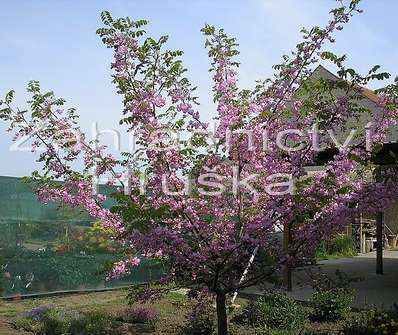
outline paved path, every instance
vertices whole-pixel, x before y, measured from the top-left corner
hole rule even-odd
[[[356,290],[356,295],[353,306],[361,308],[369,305],[381,307],[389,307],[398,302],[398,251],[384,251],[384,275],[378,275],[375,273],[376,265],[376,256],[375,252],[350,258],[322,261],[318,266],[298,269],[293,272],[293,291],[288,294],[298,300],[306,301],[310,298],[313,291],[310,285],[311,281],[309,272],[313,272],[320,271],[333,277],[337,269],[347,274],[351,277],[358,277],[363,279],[350,285]],[[258,288],[254,287],[247,290],[248,293],[261,294],[261,292]]]

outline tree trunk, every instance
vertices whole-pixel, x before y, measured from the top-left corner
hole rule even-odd
[[[227,321],[226,304],[226,297],[225,293],[217,293],[216,298],[216,303],[217,319],[218,335],[228,335]]]
[[[292,291],[292,270],[289,264],[285,264],[283,271],[283,278],[284,286],[287,291]],[[291,230],[290,223],[286,223],[284,226],[283,235],[283,249],[287,256],[289,253],[289,248],[291,241]]]

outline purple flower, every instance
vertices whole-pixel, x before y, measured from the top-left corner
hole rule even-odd
[[[126,322],[135,323],[148,323],[155,322],[159,317],[159,312],[156,310],[150,307],[142,306],[137,306],[139,307],[134,307],[128,308],[124,311],[122,317]]]
[[[50,310],[50,307],[45,306],[41,306],[33,309],[27,313],[26,312],[26,317],[36,321],[41,321],[44,317]]]

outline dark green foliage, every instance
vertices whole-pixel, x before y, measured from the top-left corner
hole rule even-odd
[[[326,290],[321,290],[314,293],[312,297],[312,301],[314,309],[312,315],[313,319],[320,321],[336,321],[342,319],[347,315],[350,310],[350,307],[353,301],[353,291],[349,289],[343,288],[334,288]]]
[[[103,313],[99,312],[88,312],[90,313],[85,313],[83,318],[78,322],[70,324],[69,328],[71,334],[101,335],[107,335],[113,334],[112,329],[112,322],[111,318],[107,315]]]
[[[344,326],[343,333],[345,335],[370,335],[374,334],[374,330],[369,329],[368,324],[368,318],[367,313],[363,313],[359,315],[354,317],[347,320]]]
[[[307,318],[307,314],[305,308],[292,299],[281,293],[273,293],[268,295],[250,303],[245,312],[247,321],[250,324],[254,325],[259,331],[263,331],[271,329],[293,331],[298,333],[305,325]]]
[[[318,274],[312,276],[313,288],[318,292],[322,291],[326,291],[338,288],[339,289],[344,289],[349,290],[351,283],[360,281],[363,278],[350,276],[340,270],[336,270],[334,276],[330,276],[324,273]]]
[[[344,326],[343,333],[345,335],[380,335],[378,334],[394,335],[398,333],[398,319],[392,317],[391,313],[395,314],[393,311],[389,312],[386,312],[374,310],[370,310],[362,313],[358,317],[348,320]]]
[[[319,259],[327,259],[331,257],[351,257],[357,254],[354,249],[354,243],[352,237],[345,235],[339,235],[329,241],[322,241],[319,246],[317,250],[316,257]]]
[[[50,251],[42,252],[32,252],[22,248],[21,251],[13,257],[7,258],[8,266],[7,270],[12,277],[4,281],[4,295],[10,296],[18,294],[23,294],[36,293],[46,291],[48,292],[61,290],[75,290],[83,287],[87,289],[96,288],[101,285],[107,287],[141,283],[159,279],[163,275],[162,265],[151,260],[143,259],[141,266],[132,269],[132,274],[121,279],[105,282],[105,277],[110,264],[123,258],[121,255],[101,254],[88,255],[76,254],[59,254]],[[17,277],[22,278],[17,281]],[[31,281],[30,285],[26,285]]]
[[[160,222],[171,217],[171,214],[168,208],[164,206],[158,208],[154,208],[145,196],[139,196],[139,203],[135,203],[131,202],[131,197],[122,193],[112,193],[112,198],[118,203],[111,208],[111,212],[120,215],[125,223],[128,224],[129,229],[134,230],[139,229],[137,230],[144,231],[148,228],[148,222],[153,221]]]
[[[398,76],[395,78],[393,83],[381,89],[374,91],[378,94],[382,93],[385,94],[386,94],[392,97],[396,100],[398,97]],[[391,103],[387,105],[387,107],[393,109],[397,107],[396,104],[397,103],[392,102]]]
[[[342,271],[336,270],[335,276],[330,276],[322,273],[317,275],[312,278],[315,292],[312,297],[313,311],[312,318],[317,321],[336,321],[344,318],[350,310],[350,307],[354,298],[354,290],[350,288],[350,284],[360,280],[360,278],[354,278],[350,277]]]
[[[53,335],[60,335],[66,333],[68,330],[68,325],[75,322],[79,322],[78,315],[74,316],[65,314],[60,316],[61,310],[51,310],[47,312],[47,313],[41,321],[41,330],[38,334]]]
[[[341,235],[336,237],[331,241],[331,242],[328,248],[329,249],[328,251],[332,254],[337,254],[354,255],[353,244],[353,238],[347,235]]]

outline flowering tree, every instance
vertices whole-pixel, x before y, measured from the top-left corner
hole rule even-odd
[[[27,88],[32,95],[30,113],[12,107],[13,91],[9,92],[2,102],[1,118],[9,123],[17,141],[27,136],[32,139],[32,151],[41,150],[39,160],[44,168],[33,173],[32,178],[40,200],[59,202],[82,208],[112,231],[115,239],[129,250],[127,259],[114,265],[109,277],[120,276],[128,272],[130,267],[139,265],[141,255],[165,260],[171,265],[169,280],[176,280],[188,286],[204,287],[215,295],[219,335],[227,334],[226,295],[261,282],[277,271],[304,262],[312,256],[317,243],[345,227],[360,211],[380,211],[393,199],[396,186],[392,181],[374,182],[372,156],[385,139],[388,128],[397,121],[397,84],[393,84],[380,92],[376,111],[371,117],[372,125],[365,128],[363,122],[355,123],[356,134],[341,146],[336,140],[349,119],[368,119],[368,111],[362,104],[362,86],[373,80],[389,77],[376,66],[364,76],[344,66],[344,58],[322,50],[326,42],[333,42],[332,34],[344,26],[358,10],[358,0],[354,0],[331,11],[331,18],[326,27],[303,30],[303,41],[290,56],[284,56],[283,63],[275,66],[275,77],[258,82],[254,90],[240,90],[237,84],[237,42],[223,31],[207,25],[202,29],[211,61],[214,99],[217,109],[217,127],[213,133],[200,117],[195,89],[186,77],[181,58],[182,52],[166,50],[167,35],[158,39],[144,38],[145,20],[133,21],[128,18],[113,19],[107,11],[100,15],[105,26],[97,31],[105,45],[114,51],[113,79],[124,105],[121,122],[136,139],[137,148],[118,157],[112,157],[98,141],[89,141],[79,127],[74,109],[64,109],[64,100],[56,98],[52,92],[42,93],[37,82],[31,82]],[[310,75],[314,65],[321,58],[328,59],[339,67],[339,80],[314,79]],[[117,204],[109,210],[103,206],[105,196],[95,191],[95,180],[106,176],[110,184],[120,187],[114,195]],[[338,147],[340,151],[330,159],[319,173],[309,175],[306,168],[316,164],[319,151],[331,146]],[[275,233],[283,229],[290,232],[289,249],[282,248]],[[81,170],[74,169],[76,161],[85,163]]]

